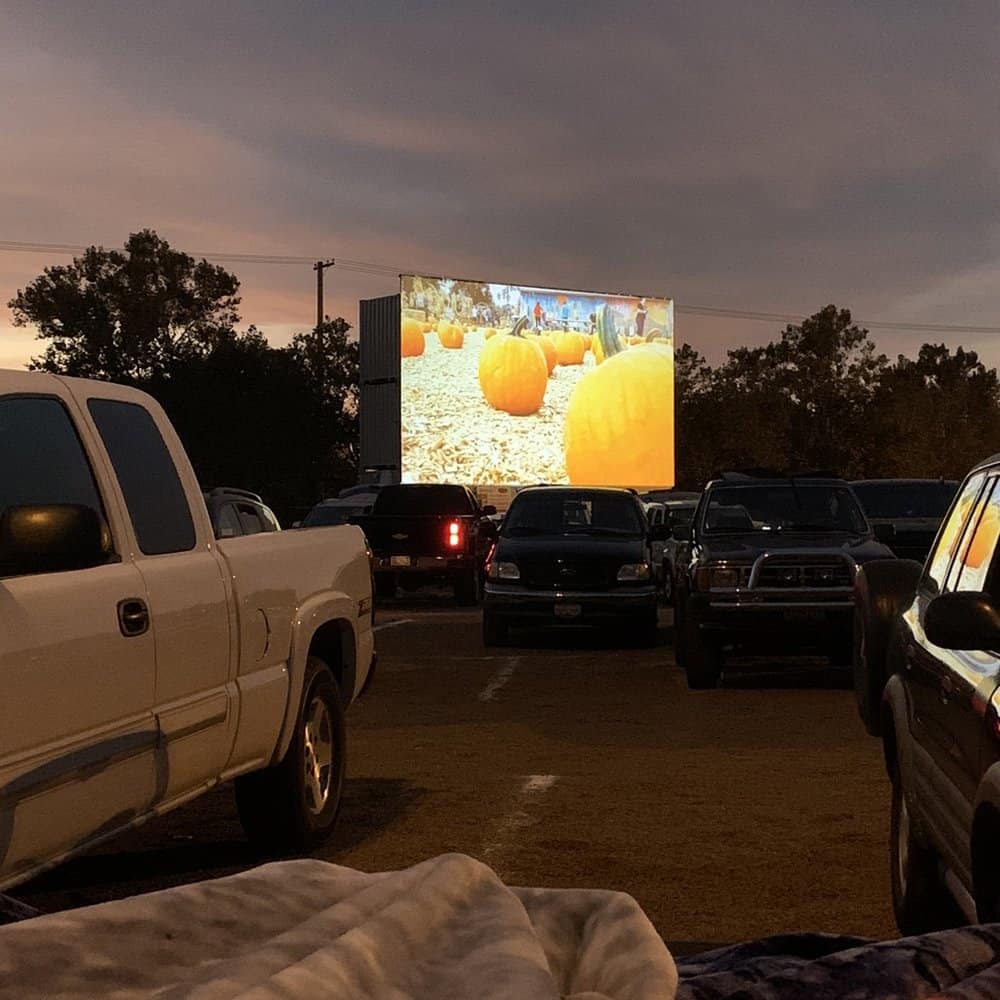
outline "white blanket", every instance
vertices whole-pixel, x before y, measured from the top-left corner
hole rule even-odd
[[[289,998],[476,1000],[557,1000],[560,996],[583,1000],[669,1000],[675,996],[678,974],[668,950],[636,902],[629,895],[601,890],[510,889],[489,868],[467,856],[442,855],[399,872],[367,874],[312,859],[274,863],[233,876],[46,916],[0,928],[0,996],[21,1000],[90,997]]]

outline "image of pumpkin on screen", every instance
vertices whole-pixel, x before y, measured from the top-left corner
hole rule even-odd
[[[674,480],[673,387],[673,350],[669,345],[652,340],[629,349],[617,330],[614,310],[606,304],[597,315],[597,339],[604,361],[581,378],[570,397],[566,415],[564,438],[567,474],[572,485],[651,485]]]

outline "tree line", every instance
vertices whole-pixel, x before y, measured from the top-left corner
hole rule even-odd
[[[358,470],[358,347],[344,318],[334,318],[296,334],[287,347],[273,348],[253,325],[239,332],[240,280],[223,268],[181,253],[149,229],[130,235],[121,251],[91,247],[69,264],[48,267],[8,303],[16,326],[34,325],[46,349],[29,363],[31,369],[124,383],[147,391],[160,401],[183,438],[203,487],[234,486],[259,492],[287,523],[319,499],[355,482]],[[974,463],[1000,449],[1000,380],[971,350],[924,343],[915,359],[880,355],[867,330],[852,321],[850,311],[829,305],[764,346],[736,348],[716,368],[686,342],[675,351],[677,480],[680,488],[697,489],[720,470],[759,467],[790,471],[827,471],[849,478],[907,477],[960,478]]]
[[[358,345],[347,338],[350,325],[340,317],[296,334],[287,347],[273,348],[253,325],[239,332],[240,281],[225,269],[176,250],[150,229],[130,235],[122,251],[91,247],[69,264],[48,267],[8,303],[16,326],[34,325],[46,349],[29,363],[29,369],[123,383],[147,391],[161,403],[182,437],[203,488],[226,485],[259,492],[287,524],[319,499],[357,481]]]
[[[697,490],[722,469],[765,468],[788,471],[828,471],[849,479],[895,477],[962,478],[973,464],[1000,450],[1000,383],[995,369],[984,366],[975,351],[935,344],[922,344],[915,359],[899,355],[894,362],[878,351],[867,330],[853,322],[850,311],[829,305],[797,325],[788,325],[778,339],[764,346],[729,350],[725,362],[714,368],[689,344],[681,345],[675,356],[676,372],[678,485]]]

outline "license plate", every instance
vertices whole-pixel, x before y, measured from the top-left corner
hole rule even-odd
[[[554,612],[556,617],[567,618],[579,617],[581,613],[581,606],[578,604],[567,604],[559,603],[555,605]]]
[[[395,567],[408,567],[412,565],[412,560],[410,556],[400,555],[394,555],[390,557],[390,566]]]
[[[786,610],[784,615],[785,621],[800,623],[821,622],[825,620],[825,613],[823,609],[819,608],[802,608]]]

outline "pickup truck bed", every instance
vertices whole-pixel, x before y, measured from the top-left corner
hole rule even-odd
[[[28,372],[0,371],[0,811],[0,891],[144,819],[172,808],[228,778],[236,778],[239,812],[252,839],[269,847],[302,847],[329,833],[336,818],[344,770],[344,711],[365,685],[373,659],[371,569],[363,533],[353,526],[261,534],[216,541],[196,475],[166,415],[152,398],[126,387]]]

